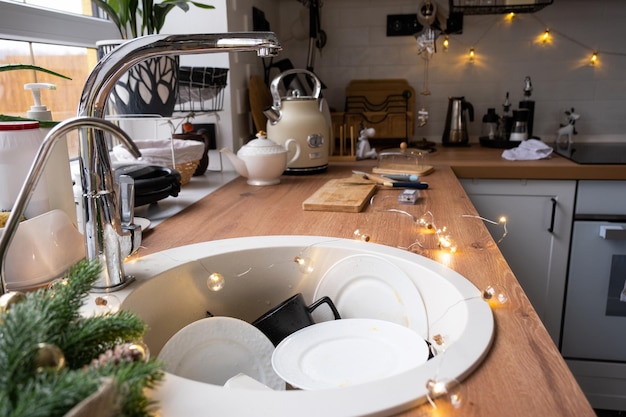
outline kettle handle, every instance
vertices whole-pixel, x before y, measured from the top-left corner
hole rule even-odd
[[[469,102],[465,101],[463,101],[462,107],[464,108],[461,110],[468,110],[469,114],[469,120],[473,122],[474,120],[474,109],[473,105]]]
[[[296,139],[290,138],[285,141],[285,146],[284,144],[285,149],[289,150],[289,145],[292,143],[296,144],[295,145],[295,153],[293,157],[287,162],[287,166],[295,162],[298,158],[300,154],[301,149],[299,144]]]
[[[270,91],[272,95],[273,99],[273,107],[277,109],[281,109],[281,99],[280,95],[278,91],[278,85],[281,80],[284,76],[301,73],[308,75],[312,79],[314,83],[313,98],[318,99],[320,95],[321,91],[321,83],[319,79],[311,72],[307,70],[303,69],[291,69],[281,73],[276,77],[273,80],[270,85]]]

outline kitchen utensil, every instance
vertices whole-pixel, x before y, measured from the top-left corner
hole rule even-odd
[[[499,128],[500,122],[499,117],[496,113],[494,108],[489,108],[487,112],[483,117],[482,122],[482,126],[481,139],[484,138],[491,140],[498,140],[500,137],[500,133]]]
[[[311,313],[323,304],[327,304],[336,320],[341,319],[336,307],[328,296],[323,296],[309,305],[305,303],[303,295],[298,293],[283,302],[262,315],[251,324],[256,327],[264,333],[276,347],[285,338],[295,332],[305,327],[315,324],[314,320]]]
[[[474,121],[474,110],[473,106],[470,102],[466,101],[464,97],[450,97],[449,100],[445,126],[442,138],[442,144],[445,146],[464,146],[468,144],[469,140],[467,128],[466,112],[469,113],[469,121]]]
[[[290,159],[286,169],[286,173],[314,173],[326,170],[328,165],[329,143],[331,137],[330,126],[330,115],[325,115],[323,110],[327,108],[324,98],[320,98],[321,90],[321,82],[312,72],[301,69],[295,69],[282,72],[270,83],[270,89],[273,99],[273,105],[264,111],[268,119],[266,131],[268,137],[285,147],[289,139],[295,140],[299,144],[301,151],[297,157]],[[296,78],[299,74],[303,74],[309,78],[313,85],[313,91],[311,96],[305,96],[301,89],[293,89],[282,97],[278,90],[279,84],[282,80]]]
[[[364,182],[358,186],[352,186],[348,184],[346,179],[332,179],[327,182],[312,195],[303,202],[303,209],[311,211],[324,211],[357,213],[361,211],[375,192],[377,188],[376,184],[371,182]]]
[[[249,96],[251,112],[256,131],[266,130],[267,118],[264,113],[264,109],[272,105],[272,96],[268,87],[261,77],[254,75],[250,77],[249,86]]]
[[[419,176],[412,174],[383,174],[382,177],[395,181],[415,182],[419,180]]]
[[[510,141],[525,141],[528,137],[528,124],[529,109],[520,109],[518,110],[513,110],[513,123],[510,136]]]
[[[422,365],[429,359],[429,349],[427,343],[414,331],[398,324],[380,320],[361,318],[354,318],[320,323],[303,329],[293,334],[278,345],[272,356],[272,364],[276,373],[293,386],[307,390],[312,390],[347,387],[387,378]]]
[[[269,139],[265,135],[257,134],[258,138],[251,141],[239,149],[236,155],[228,149],[224,148],[219,151],[226,155],[239,174],[247,178],[248,184],[261,186],[277,184],[280,182],[280,177],[285,170],[288,164],[298,159],[301,149],[299,143],[294,139],[287,139],[284,143],[284,147]],[[288,147],[293,144],[295,148],[294,154],[288,161]]]
[[[424,189],[428,189],[428,184],[423,182],[411,181],[404,182],[392,180],[385,177],[381,175],[375,174],[369,174],[365,172],[355,170],[353,173],[361,176],[366,179],[370,180],[378,184],[386,187],[401,188]],[[354,184],[360,184],[359,182]]]

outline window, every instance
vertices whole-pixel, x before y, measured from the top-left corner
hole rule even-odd
[[[56,84],[57,90],[42,90],[41,95],[42,103],[50,109],[55,120],[62,120],[76,115],[80,95],[87,77],[97,62],[95,47],[96,40],[118,38],[119,35],[114,25],[106,20],[92,17],[94,8],[89,0],[60,0],[56,1],[44,0],[0,0],[0,64],[31,64],[40,66],[71,77],[72,81],[35,71],[13,71],[0,73],[0,114],[5,114],[25,117],[27,111],[33,103],[32,94],[23,88],[23,83],[42,82]],[[71,146],[76,141],[69,140]]]

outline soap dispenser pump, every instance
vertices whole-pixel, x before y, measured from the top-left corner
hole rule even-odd
[[[28,83],[24,85],[24,90],[31,90],[33,96],[34,102],[29,111],[27,111],[27,117],[33,119],[40,121],[52,121],[52,114],[50,110],[46,106],[41,104],[41,89],[56,90],[56,85],[48,83]]]
[[[44,172],[44,177],[46,181],[50,209],[59,209],[65,212],[75,226],[77,223],[77,216],[70,170],[69,153],[66,140],[59,140],[55,146],[50,156]],[[47,106],[42,104],[41,97],[41,89],[56,90],[56,85],[48,83],[28,83],[24,85],[24,90],[31,90],[34,99],[34,103],[27,112],[27,117],[42,122],[53,122],[52,112]],[[43,141],[50,128],[40,128],[41,140]]]

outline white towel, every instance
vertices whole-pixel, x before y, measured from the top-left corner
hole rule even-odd
[[[504,150],[502,154],[502,158],[509,160],[535,160],[549,158],[554,149],[539,140],[535,139],[529,139],[524,141],[516,148]]]

